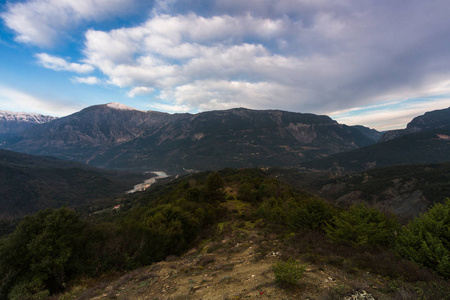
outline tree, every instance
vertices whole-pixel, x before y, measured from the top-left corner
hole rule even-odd
[[[26,217],[12,234],[7,237],[0,246],[0,264],[2,268],[0,269],[2,280],[9,276],[8,282],[4,282],[3,295],[12,289],[17,297],[22,298],[27,298],[26,293],[34,294],[39,293],[56,292],[62,290],[69,277],[79,272],[82,266],[81,259],[82,234],[85,224],[75,212],[67,208],[61,208],[56,210],[48,209],[41,211],[34,215]],[[11,270],[14,270],[13,276],[11,276]],[[17,295],[22,293],[21,297]]]
[[[445,277],[450,278],[450,198],[447,198],[446,202],[442,204],[435,204],[428,212],[413,220],[405,227],[401,230],[397,239],[395,248],[397,253],[403,257],[415,262],[431,268],[435,270]]]
[[[332,240],[338,243],[349,244],[355,246],[387,246],[394,242],[395,234],[398,226],[396,220],[392,217],[388,217],[376,209],[368,207],[367,205],[360,204],[358,205],[354,205],[347,210],[341,212],[333,218],[333,224],[328,224],[325,228],[326,233]]]

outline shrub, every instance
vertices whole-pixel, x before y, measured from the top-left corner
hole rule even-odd
[[[302,265],[297,261],[292,258],[285,262],[281,261],[272,266],[272,270],[274,273],[276,282],[282,285],[286,285],[291,286],[297,285],[298,281],[302,278],[303,274],[306,269],[306,265]]]
[[[395,238],[395,233],[398,227],[397,223],[393,217],[388,217],[376,209],[371,208],[366,205],[358,204],[360,205],[354,205],[347,210],[342,211],[339,215],[335,216],[333,220],[333,225],[328,224],[325,228],[326,233],[334,242],[356,246],[387,246],[393,243]]]
[[[307,228],[315,230],[319,230],[327,223],[332,222],[333,214],[331,206],[324,201],[313,197],[304,199],[300,202],[294,202],[289,210],[288,217],[288,222],[291,227],[298,230],[299,229]]]
[[[395,249],[398,254],[412,261],[429,267],[435,270],[446,278],[450,278],[450,198],[443,204],[436,204],[426,213],[415,219],[402,229],[398,236]]]

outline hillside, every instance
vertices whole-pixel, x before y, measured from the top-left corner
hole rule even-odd
[[[299,164],[299,162],[355,149],[375,143],[368,131],[363,133],[360,129],[340,124],[326,116],[279,111],[260,111],[241,108],[223,111],[213,111],[196,114],[176,114],[172,115],[155,112],[145,112],[115,104],[108,104],[90,107],[69,116],[33,128],[23,135],[20,141],[6,145],[6,149],[39,155],[50,155],[60,158],[83,162],[98,167],[119,169],[160,170],[175,172],[181,172],[186,169],[209,170],[229,167],[282,166]]]
[[[0,241],[0,297],[23,299],[32,297],[63,299],[149,299],[239,299],[243,298],[348,299],[353,296],[364,294],[365,299],[396,299],[403,298],[444,299],[450,290],[449,282],[444,279],[450,277],[444,256],[432,256],[432,261],[421,261],[419,265],[398,257],[403,250],[413,247],[403,237],[409,234],[410,226],[400,228],[394,218],[367,206],[353,206],[349,208],[338,208],[308,193],[293,189],[259,170],[236,170],[229,169],[216,173],[202,173],[178,178],[166,184],[159,184],[147,191],[121,197],[121,210],[108,210],[85,219],[69,209],[45,210],[24,219],[14,233]],[[432,218],[450,212],[450,201],[433,207],[426,216],[429,222],[434,222]],[[434,243],[438,243],[441,235],[433,235]],[[429,251],[448,251],[445,246]],[[421,243],[430,243],[426,236]]]
[[[323,172],[308,172],[303,170],[274,168],[267,171],[270,175],[301,189],[305,189],[333,203],[345,206],[349,206],[356,203],[366,203],[383,211],[397,215],[403,221],[419,216],[436,203],[442,203],[450,194],[450,163],[440,163],[437,164],[393,166],[371,169],[363,172],[339,175],[335,173]]]
[[[450,106],[449,108],[427,112],[423,115],[415,117],[412,121],[408,123],[405,129],[387,131],[380,139],[380,142],[388,141],[408,134],[433,130],[439,129],[450,130]]]
[[[49,122],[56,119],[55,117],[38,114],[20,112],[0,111],[0,145],[6,144],[8,142],[12,142],[17,141],[18,137],[22,135],[25,131],[37,124],[41,124]]]
[[[332,155],[323,159],[302,163],[304,167],[337,172],[361,171],[376,167],[410,164],[420,164],[446,162],[450,160],[450,130],[439,129],[426,131],[405,135],[385,142],[381,142],[367,147],[343,153]]]
[[[0,199],[0,219],[4,218],[19,217],[47,208],[56,208],[66,205],[70,207],[82,207],[88,211],[102,206],[104,201],[111,203],[110,199],[125,192],[144,179],[143,174],[113,172],[98,169],[74,162],[63,161],[50,157],[42,157],[23,154],[5,150],[0,150],[0,188],[1,192]]]

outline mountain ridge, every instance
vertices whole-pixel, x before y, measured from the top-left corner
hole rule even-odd
[[[358,129],[339,123],[327,116],[304,113],[289,112],[278,110],[254,110],[243,108],[205,112],[194,114],[172,114],[150,111],[145,112],[113,103],[91,106],[78,112],[32,128],[21,136],[19,141],[5,145],[6,149],[38,155],[50,155],[63,159],[67,159],[91,164],[95,166],[121,169],[129,167],[150,170],[215,169],[227,167],[249,167],[281,164],[285,165],[354,149],[375,143],[374,139]]]

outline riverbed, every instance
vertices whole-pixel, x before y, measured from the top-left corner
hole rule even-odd
[[[146,180],[142,183],[135,185],[133,189],[129,191],[127,191],[127,194],[141,191],[144,191],[157,181],[158,179],[165,178],[169,177],[169,175],[162,171],[148,171],[150,172],[145,172],[147,173],[156,174],[156,176],[148,179]]]

